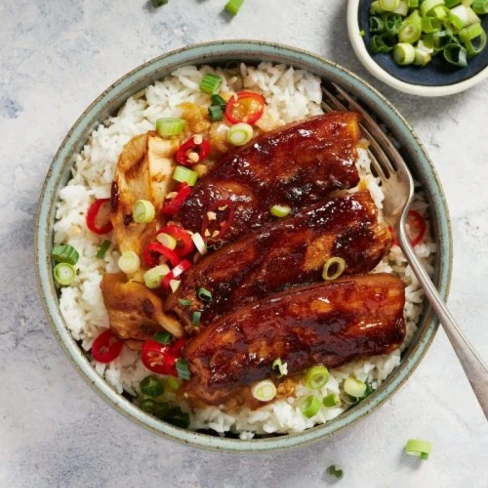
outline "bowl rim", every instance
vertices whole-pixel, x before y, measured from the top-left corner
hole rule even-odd
[[[246,440],[216,437],[179,428],[160,421],[138,409],[135,405],[114,391],[94,369],[66,327],[54,289],[50,256],[55,207],[59,189],[65,186],[67,174],[73,165],[73,156],[80,150],[74,151],[72,146],[79,143],[78,139],[86,133],[90,134],[96,124],[89,125],[90,118],[99,123],[96,115],[138,83],[144,82],[145,86],[166,75],[158,75],[158,71],[168,70],[173,71],[175,67],[193,64],[204,64],[207,58],[243,59],[248,55],[258,60],[260,55],[294,66],[302,66],[312,72],[323,69],[329,76],[340,78],[343,86],[356,84],[370,104],[381,104],[383,116],[396,121],[398,128],[404,128],[417,157],[423,161],[421,168],[427,172],[430,187],[436,192],[441,233],[446,239],[442,243],[442,252],[437,252],[437,258],[444,258],[444,263],[439,263],[439,290],[446,300],[450,287],[452,268],[452,235],[448,207],[437,173],[421,141],[401,114],[379,92],[366,82],[346,69],[313,53],[280,44],[242,39],[206,42],[172,51],[148,61],[126,74],[104,91],[82,114],[69,131],[57,152],[49,169],[40,194],[35,227],[35,269],[41,301],[47,318],[54,335],[68,359],[89,385],[106,401],[120,413],[153,432],[184,445],[219,451],[238,453],[258,453],[282,451],[328,438],[352,426],[388,400],[404,385],[427,351],[438,329],[438,322],[428,306],[425,311],[425,328],[419,332],[419,338],[411,347],[401,366],[391,373],[380,389],[357,406],[325,424],[318,425],[303,432],[285,435],[280,437]]]
[[[358,18],[358,14],[360,3],[364,0],[348,0],[347,13],[347,26],[349,39],[355,53],[365,68],[374,76],[381,81],[394,88],[402,92],[413,95],[428,97],[437,97],[448,96],[468,90],[484,80],[488,77],[488,65],[473,76],[460,82],[442,86],[426,86],[405,82],[393,76],[374,61],[367,48],[360,33],[360,28]]]

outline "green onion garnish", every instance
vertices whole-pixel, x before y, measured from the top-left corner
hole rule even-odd
[[[453,43],[446,46],[443,51],[445,60],[451,64],[456,66],[463,67],[467,66],[467,50],[462,46]]]
[[[343,388],[346,393],[352,397],[357,399],[361,398],[365,395],[367,387],[365,383],[353,377],[348,377],[344,382]]]
[[[225,99],[219,95],[218,94],[214,94],[212,95],[211,96],[211,106],[218,106],[224,109],[227,103]]]
[[[139,408],[145,412],[151,414],[155,414],[155,413],[157,409],[157,402],[151,398],[143,398],[143,399],[139,401]]]
[[[439,6],[444,6],[444,0],[425,0],[421,3],[420,8],[420,14],[424,17],[428,14],[435,8]]]
[[[392,11],[396,10],[399,6],[400,4],[400,0],[379,0],[379,6],[382,10],[387,11]]]
[[[281,218],[285,217],[289,215],[291,211],[291,207],[290,207],[286,205],[274,205],[270,208],[270,212],[273,216]]]
[[[186,183],[190,186],[194,186],[198,179],[198,173],[183,166],[177,166],[173,175],[173,179],[181,183]]]
[[[205,93],[211,95],[216,93],[219,89],[221,85],[223,80],[220,76],[209,73],[210,74],[205,74],[199,86],[200,90]]]
[[[192,325],[196,327],[200,325],[201,318],[202,312],[193,312],[192,317]]]
[[[407,65],[412,64],[415,60],[415,48],[411,44],[405,43],[398,43],[393,50],[393,58],[396,64],[401,65]]]
[[[217,106],[210,106],[208,109],[209,116],[211,121],[219,121],[223,120],[224,116],[224,111],[221,107]]]
[[[68,286],[75,280],[76,276],[76,269],[72,264],[68,263],[59,263],[54,267],[53,273],[54,279],[58,285],[63,286]]]
[[[188,306],[192,304],[192,302],[191,300],[183,299],[178,299],[178,301],[179,305],[184,306]]]
[[[167,345],[171,343],[173,337],[169,332],[165,331],[161,331],[161,332],[156,333],[153,338],[155,341],[160,343],[164,345]]]
[[[200,233],[197,232],[192,235],[191,238],[196,248],[201,255],[205,255],[208,251],[207,246]]]
[[[339,257],[333,257],[328,259],[324,265],[322,275],[323,279],[329,281],[334,280],[338,278],[342,275],[346,268],[346,263],[344,259]]]
[[[106,253],[110,247],[111,245],[111,241],[107,240],[104,240],[102,244],[98,250],[96,256],[96,258],[101,259],[103,259]]]
[[[421,18],[418,10],[413,10],[415,11],[403,21],[399,28],[398,33],[398,38],[400,43],[407,43],[412,44],[420,39],[422,32],[422,18]]]
[[[471,7],[476,14],[487,14],[488,12],[488,0],[474,0],[473,5],[472,3]]]
[[[440,20],[434,17],[423,17],[422,20],[422,31],[425,33],[431,33],[439,31],[442,29],[442,24]]]
[[[384,12],[386,11],[381,8],[379,0],[376,0],[372,2],[370,8],[370,14],[372,15],[376,15],[386,13]]]
[[[230,144],[237,146],[242,146],[248,143],[252,139],[253,133],[253,128],[249,124],[243,123],[239,123],[232,126],[227,133],[227,139]]]
[[[308,388],[319,390],[324,387],[327,383],[329,379],[329,373],[326,367],[322,365],[318,365],[309,369],[306,374],[305,379],[306,384]]]
[[[267,402],[273,400],[277,392],[276,387],[271,380],[264,380],[260,382],[255,384],[251,388],[251,392],[254,398],[262,402]]]
[[[152,4],[155,8],[165,5],[170,1],[168,0],[151,0]]]
[[[178,375],[178,377],[184,380],[189,380],[191,377],[191,373],[187,362],[181,358],[178,358],[176,362],[176,368]]]
[[[168,234],[164,233],[161,233],[156,236],[156,240],[162,244],[166,247],[171,250],[173,250],[177,247],[178,241],[172,236]]]
[[[164,393],[164,388],[162,383],[156,376],[150,375],[152,376],[148,376],[141,381],[140,386],[141,392],[145,395],[152,397],[158,397]]]
[[[405,447],[405,453],[409,455],[415,456],[419,456],[423,461],[428,459],[432,449],[432,444],[426,441],[422,440],[413,439],[409,439]]]
[[[199,299],[203,302],[207,303],[211,301],[212,299],[212,293],[208,290],[202,287],[200,287],[197,292],[197,295]]]
[[[118,265],[121,270],[126,274],[130,274],[134,273],[139,270],[141,264],[139,256],[135,252],[131,251],[125,251],[120,257],[118,261]]]
[[[408,14],[409,9],[408,4],[406,0],[400,0],[400,4],[398,8],[392,12],[400,15],[403,17],[407,16]]]
[[[137,200],[133,207],[133,220],[137,223],[141,223],[145,224],[150,223],[154,220],[155,216],[155,210],[154,206],[150,201],[146,200]]]
[[[170,268],[165,264],[159,265],[145,272],[143,278],[144,278],[144,282],[147,288],[152,289],[156,289],[161,287],[161,282],[163,277],[167,275],[170,271]]]
[[[180,388],[181,385],[178,379],[173,376],[167,376],[164,383],[166,388],[171,390],[176,391]]]
[[[411,8],[418,8],[419,6],[419,1],[421,0],[408,0],[408,7]]]
[[[340,480],[341,479],[342,479],[344,474],[342,469],[336,465],[332,465],[327,468],[327,472],[329,475],[330,476]]]
[[[340,396],[334,393],[331,393],[329,394],[323,398],[323,405],[328,408],[333,407],[334,407],[340,404]]]
[[[59,244],[54,246],[51,252],[52,257],[55,262],[62,263],[66,263],[74,265],[78,262],[79,258],[79,254],[74,247],[68,244],[65,245]]]
[[[376,16],[373,16],[369,18],[369,22],[370,32],[373,33],[382,33],[385,29],[385,25],[384,21],[380,18]]]
[[[175,426],[185,429],[189,427],[190,423],[190,419],[189,414],[185,412],[179,407],[174,407],[167,411],[163,418],[163,420]]]
[[[321,407],[321,403],[317,397],[313,395],[310,395],[303,400],[300,405],[300,410],[305,417],[310,418],[316,415],[319,411]]]
[[[244,2],[244,0],[229,0],[225,6],[225,11],[231,15],[235,17],[241,8]]]
[[[466,27],[460,31],[459,36],[460,39],[467,51],[470,56],[474,56],[478,54],[485,48],[487,41],[487,36],[480,23]]]
[[[278,378],[280,378],[288,374],[288,372],[287,363],[282,363],[282,362],[281,358],[277,358],[273,363],[272,365],[272,369],[278,368],[279,374],[278,373]]]
[[[389,13],[385,15],[384,22],[384,32],[389,36],[395,36],[398,32],[403,20],[402,21],[402,16],[393,13]]]
[[[184,129],[186,125],[186,121],[182,119],[170,117],[171,118],[161,118],[156,121],[156,130],[160,136],[165,137],[169,137],[179,135]]]
[[[415,53],[414,64],[418,66],[424,66],[430,62],[431,60],[431,55],[428,53],[424,51],[417,48],[415,48]]]
[[[384,33],[384,34],[372,36],[370,45],[370,49],[372,53],[387,53],[392,51],[394,46],[395,41],[394,37]]]

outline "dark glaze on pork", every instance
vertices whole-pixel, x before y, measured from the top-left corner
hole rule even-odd
[[[300,123],[263,135],[248,145],[224,157],[213,171],[198,183],[175,218],[187,229],[194,232],[201,232],[204,215],[220,200],[231,200],[235,206],[235,215],[230,228],[223,237],[224,241],[230,242],[272,220],[270,207],[276,204],[289,205],[293,211],[323,200],[332,190],[352,188],[358,184],[359,176],[355,165],[357,158],[357,145],[360,138],[359,115],[351,112],[339,112],[312,118]]]
[[[404,284],[400,279],[388,274],[374,274],[342,278],[330,283],[323,283],[279,294],[243,307],[213,323],[189,342],[184,352],[185,359],[189,362],[192,378],[185,388],[190,398],[212,405],[219,405],[250,384],[273,376],[272,364],[277,357],[288,365],[288,374],[292,375],[316,364],[323,364],[328,367],[336,367],[352,360],[380,354],[387,354],[400,346],[405,336],[403,310],[405,301]]]
[[[171,294],[166,304],[166,309],[174,311],[191,327],[192,313],[199,311],[203,312],[201,324],[205,324],[220,314],[248,302],[261,299],[272,293],[284,290],[294,285],[321,281],[323,265],[331,257],[342,257],[346,262],[345,275],[365,273],[373,269],[389,250],[393,241],[391,232],[377,221],[377,209],[368,191],[335,198],[302,211],[290,218],[270,224],[202,259],[184,274],[181,284],[176,293]],[[201,286],[212,293],[211,303],[205,303],[199,299],[197,292]],[[190,301],[192,305],[182,306],[179,300]]]

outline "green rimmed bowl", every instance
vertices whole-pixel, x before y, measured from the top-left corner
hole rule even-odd
[[[267,452],[287,449],[326,439],[361,420],[387,400],[402,386],[422,359],[433,339],[439,323],[427,306],[424,311],[418,331],[411,345],[403,354],[401,364],[370,397],[333,420],[300,433],[244,441],[233,438],[222,438],[177,428],[146,414],[121,395],[117,394],[96,372],[68,330],[62,317],[52,276],[51,252],[56,203],[59,193],[69,179],[75,155],[80,152],[94,128],[121,107],[128,98],[155,81],[165,77],[177,68],[187,65],[216,64],[224,65],[230,61],[239,61],[254,64],[264,61],[287,64],[314,73],[325,81],[338,83],[370,109],[385,125],[401,145],[403,154],[414,176],[422,185],[429,203],[432,218],[434,239],[438,247],[436,256],[434,280],[443,296],[447,298],[452,266],[452,240],[448,210],[441,186],[433,165],[420,141],[409,125],[388,100],[356,75],[333,63],[307,52],[276,44],[239,40],[200,44],[166,54],[139,67],[116,82],[100,95],[82,115],[68,133],[56,155],[48,173],[41,193],[36,223],[35,250],[36,268],[41,299],[54,334],[68,358],[93,389],[122,414],[154,432],[183,444],[228,452]]]

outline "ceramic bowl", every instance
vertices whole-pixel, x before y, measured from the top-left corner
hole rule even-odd
[[[476,85],[488,77],[488,46],[480,54],[470,60],[466,68],[458,68],[450,65],[443,60],[441,56],[435,56],[429,64],[422,68],[413,65],[405,66],[399,66],[394,62],[390,53],[370,54],[367,48],[370,42],[369,23],[369,10],[372,0],[348,0],[347,21],[349,39],[356,54],[362,63],[371,74],[381,81],[400,91],[419,96],[434,97],[450,95],[464,91]],[[488,32],[488,15],[481,16],[483,29]],[[360,33],[362,29],[365,34],[363,38]]]
[[[41,298],[55,337],[74,366],[97,393],[127,418],[167,438],[196,447],[235,452],[258,452],[282,450],[329,438],[365,417],[392,396],[404,383],[421,360],[435,335],[438,325],[429,308],[425,309],[418,332],[410,347],[404,353],[401,364],[381,386],[369,397],[337,418],[324,425],[318,426],[299,434],[274,436],[246,441],[233,438],[224,438],[177,428],[144,413],[123,396],[117,394],[96,372],[68,330],[61,314],[52,275],[51,252],[56,204],[59,192],[69,180],[74,157],[81,149],[96,126],[119,109],[129,97],[178,68],[186,65],[217,64],[224,65],[230,61],[239,61],[254,64],[264,61],[283,63],[314,73],[326,81],[336,82],[353,94],[383,121],[401,145],[403,154],[416,178],[423,186],[432,214],[433,232],[438,248],[435,265],[435,281],[443,297],[447,296],[450,281],[452,245],[448,211],[439,180],[432,164],[420,141],[406,121],[388,101],[361,79],[337,65],[310,53],[279,45],[248,41],[225,41],[192,46],[159,57],[137,68],[112,85],[93,102],[70,130],[56,155],[48,173],[40,198],[37,219],[35,243],[36,267]]]

